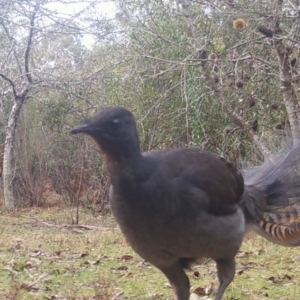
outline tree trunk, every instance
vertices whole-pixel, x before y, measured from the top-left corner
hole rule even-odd
[[[13,211],[15,207],[14,197],[13,192],[13,181],[15,172],[15,168],[14,168],[12,159],[13,155],[13,144],[16,128],[18,118],[19,116],[23,102],[20,98],[20,100],[15,100],[9,117],[6,129],[6,134],[4,146],[3,169],[3,174],[2,172],[3,180],[3,184],[5,204],[7,211]]]
[[[288,119],[290,123],[291,131],[293,142],[295,145],[300,139],[300,130],[297,111],[296,106],[294,102],[294,98],[295,98],[293,89],[292,80],[292,74],[291,74],[289,58],[292,50],[284,45],[281,40],[277,40],[274,44],[275,44],[275,48],[277,53],[278,60],[280,68],[280,79],[281,85],[280,87],[282,92],[283,98],[284,103],[288,114]]]

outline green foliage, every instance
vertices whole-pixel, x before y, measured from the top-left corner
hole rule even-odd
[[[197,53],[198,49],[206,48],[207,58],[214,52],[218,59],[209,62],[212,72],[212,78],[219,82],[215,85],[222,93],[233,111],[240,115],[246,123],[257,124],[257,134],[270,145],[277,144],[285,133],[274,131],[274,127],[286,119],[286,112],[282,103],[282,92],[279,88],[277,57],[269,43],[255,30],[259,24],[257,17],[263,11],[269,11],[273,4],[236,1],[228,10],[223,4],[182,3],[178,1],[165,3],[160,1],[134,1],[126,4],[120,2],[123,11],[118,13],[119,26],[124,29],[123,34],[127,44],[122,50],[122,57],[127,59],[120,62],[118,73],[123,73],[123,79],[117,87],[121,90],[114,96],[125,95],[118,101],[121,105],[125,104],[137,114],[138,120],[142,120],[142,138],[145,148],[173,146],[203,146],[235,160],[251,159],[256,162],[257,156],[253,157],[253,141],[246,136],[222,110],[222,104],[208,89]],[[238,18],[245,19],[245,27],[238,31],[233,28],[233,20]],[[224,133],[228,126],[233,127],[232,133],[227,137]],[[283,27],[292,25],[287,18],[282,18]]]
[[[118,1],[116,17],[109,20],[102,19],[96,5],[77,17],[61,19],[57,16],[50,22],[45,11],[40,9],[33,43],[29,62],[34,82],[19,126],[25,128],[17,132],[16,166],[27,164],[26,170],[31,170],[37,158],[50,174],[58,172],[56,161],[63,161],[70,171],[75,166],[86,165],[94,175],[102,174],[102,162],[97,155],[96,146],[88,139],[69,137],[69,130],[99,109],[109,106],[125,106],[136,114],[143,150],[187,146],[207,149],[221,154],[240,165],[245,160],[257,163],[261,158],[252,139],[226,114],[222,103],[210,88],[203,67],[205,63],[215,84],[217,93],[224,95],[229,107],[248,124],[258,124],[256,133],[271,149],[280,144],[285,131],[281,129],[288,118],[280,89],[278,60],[270,41],[257,31],[257,26],[261,24],[274,29],[274,19],[262,17],[279,8],[274,3],[257,1],[234,1],[234,6],[224,2],[162,1],[136,1]],[[1,70],[18,85],[18,92],[24,88],[18,65],[11,51],[11,46],[21,58],[26,40],[21,38],[17,46],[7,35],[2,26],[0,34],[3,39],[1,57],[4,63]],[[15,1],[2,8],[1,13],[7,16],[5,25],[11,34],[20,37],[20,28],[26,29],[25,18],[20,16],[16,24],[7,21],[19,15],[16,7],[21,4]],[[5,95],[2,102],[0,118],[5,126],[11,107],[12,94],[10,85],[1,79],[0,87]],[[288,32],[293,24],[290,7],[284,15],[279,15],[282,32]],[[244,19],[246,26],[241,30],[234,29],[232,21],[237,19]],[[94,37],[94,44],[86,45],[81,38],[87,32]],[[200,49],[206,49],[208,61],[200,59]],[[97,167],[91,167],[93,161],[98,161]],[[88,153],[92,153],[91,159],[86,159]],[[44,27],[46,19],[51,23]],[[28,2],[28,11],[33,7]],[[82,28],[83,20],[87,31]],[[46,4],[41,0],[41,7]],[[4,127],[0,133],[4,135]],[[30,157],[24,158],[23,153]],[[293,56],[298,56],[295,50]]]

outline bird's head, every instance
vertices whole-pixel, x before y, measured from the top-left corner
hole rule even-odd
[[[73,134],[83,133],[92,137],[96,142],[100,148],[101,152],[111,157],[118,158],[134,156],[140,154],[139,141],[135,121],[131,112],[124,108],[118,107],[114,108],[107,108],[99,112],[82,124],[70,131]]]

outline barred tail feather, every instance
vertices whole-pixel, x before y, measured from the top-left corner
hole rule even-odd
[[[248,230],[252,230],[267,239],[275,243],[287,246],[300,246],[300,177],[298,173],[300,169],[300,143],[295,146],[285,155],[277,155],[273,160],[266,163],[245,173],[244,177],[245,183],[245,191],[241,205],[244,211]]]
[[[285,246],[290,247],[300,246],[300,232],[299,223],[295,226],[291,226],[291,227],[274,223],[268,222],[264,220],[262,220],[258,224],[254,224],[250,225],[249,229],[253,230],[253,231],[270,241],[277,244]]]

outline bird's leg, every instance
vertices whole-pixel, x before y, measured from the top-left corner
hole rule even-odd
[[[189,280],[183,269],[179,263],[178,261],[177,263],[171,266],[165,267],[159,267],[159,268],[165,275],[168,279],[170,283],[175,294],[175,300],[189,300],[189,295],[190,285]]]
[[[218,290],[215,300],[221,300],[224,293],[229,284],[231,283],[235,275],[235,262],[234,258],[230,259],[222,259],[216,260],[218,275],[219,280],[220,284]]]

